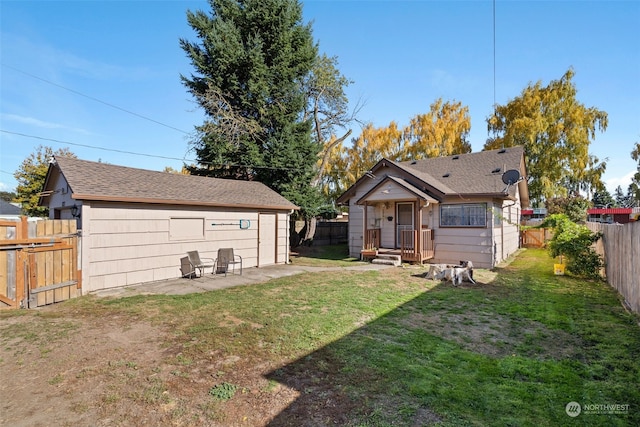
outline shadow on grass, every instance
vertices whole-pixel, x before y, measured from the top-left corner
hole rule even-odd
[[[292,249],[290,260],[294,265],[318,266],[348,266],[362,261],[349,256],[348,246],[345,243],[340,245],[314,246],[302,246]]]
[[[344,243],[339,245],[308,246],[301,246],[292,249],[293,255],[295,257],[303,257],[337,261],[350,259],[348,252],[348,246]]]
[[[440,421],[440,417],[431,411],[426,403],[407,394],[412,368],[406,365],[408,331],[400,333],[397,329],[401,319],[425,302],[421,296],[324,347],[305,356],[266,375],[270,379],[298,391],[300,397],[270,422],[268,426],[315,426],[336,425],[347,426],[392,425],[427,425]],[[437,287],[446,285],[438,283]]]
[[[625,329],[625,337],[615,342],[626,349],[627,357],[616,351],[610,355],[590,347],[610,342],[598,335],[587,345],[583,339],[587,329],[561,330],[552,317],[571,310],[571,304],[581,309],[588,296],[558,295],[555,289],[530,289],[520,283],[511,283],[508,270],[500,270],[507,277],[498,283],[479,281],[477,286],[467,284],[454,288],[448,283],[439,283],[417,297],[338,340],[267,374],[267,378],[298,391],[299,397],[271,421],[269,426],[378,426],[399,425],[403,426],[526,425],[640,425],[640,412],[636,410],[621,414],[593,414],[575,419],[565,413],[567,402],[628,404],[635,408],[640,407],[640,394],[633,383],[640,371],[633,361],[640,355],[640,337],[630,322],[607,319],[613,331]],[[591,372],[612,356],[627,373],[601,370],[596,377]],[[569,317],[583,323],[594,316],[577,309]],[[539,313],[525,316],[532,305],[540,306]],[[577,356],[589,351],[590,360]],[[554,277],[544,273],[543,282]]]

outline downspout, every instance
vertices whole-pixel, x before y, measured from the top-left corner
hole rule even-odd
[[[365,205],[358,205],[359,208],[363,211],[362,216],[363,219],[362,224],[361,234],[362,236],[361,241],[361,245],[360,250],[364,250],[364,246],[366,231],[366,211],[367,211],[366,207],[366,203],[365,201]]]
[[[421,202],[420,198],[417,198],[416,203],[416,207],[414,213],[417,220],[417,226],[416,241],[414,251],[416,253],[419,263],[422,264],[422,209]]]
[[[504,243],[504,209],[502,206],[501,211],[501,215],[500,219],[501,219],[500,223],[501,231],[501,260],[505,260],[504,252],[505,254]]]
[[[492,209],[492,214],[490,220],[491,247],[491,269],[495,268],[496,264],[496,242],[494,241],[495,237],[494,228],[493,214],[493,210]]]

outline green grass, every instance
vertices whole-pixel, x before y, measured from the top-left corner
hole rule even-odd
[[[345,243],[341,245],[313,246],[309,247],[300,247],[295,249],[295,253],[298,254],[291,257],[291,264],[309,266],[350,266],[355,264],[359,261],[357,259],[349,256],[348,251],[348,247]]]
[[[308,420],[308,424],[360,426],[422,425],[475,426],[640,425],[640,330],[637,316],[625,312],[615,291],[604,283],[553,275],[553,261],[543,250],[527,250],[495,274],[478,270],[479,284],[457,287],[423,279],[415,268],[365,272],[335,271],[287,277],[262,284],[182,296],[140,296],[116,299],[79,298],[63,304],[64,310],[85,316],[126,315],[167,327],[172,332],[164,338],[166,347],[179,348],[179,354],[166,360],[181,377],[181,368],[210,360],[212,348],[219,359],[238,356],[249,365],[281,366],[265,375],[269,385],[259,393],[270,393],[278,383],[297,389],[301,396],[279,416],[280,420]],[[584,405],[629,404],[628,414],[582,414],[574,419],[566,416],[565,405],[573,400]],[[153,382],[138,398],[151,403],[162,401],[167,386]],[[230,387],[211,384],[212,396],[228,405],[235,400]],[[343,249],[331,249],[332,259],[321,259],[327,265],[343,265],[349,261],[339,255]],[[231,368],[222,367],[217,376],[226,379],[222,384],[239,384]],[[215,418],[223,416],[225,406],[206,404],[201,408]],[[31,330],[22,339],[39,342]]]

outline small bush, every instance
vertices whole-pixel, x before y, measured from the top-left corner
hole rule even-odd
[[[213,387],[209,390],[209,394],[215,398],[215,399],[225,401],[230,399],[234,396],[238,386],[225,382],[220,384]]]
[[[567,258],[566,267],[567,271],[575,276],[589,278],[599,278],[599,272],[603,265],[602,257],[592,248],[593,244],[602,237],[602,233],[595,233],[590,231],[586,226],[578,224],[572,221],[565,214],[553,214],[548,217],[541,223],[539,227],[550,227],[554,229],[554,235],[548,246],[551,257],[556,257],[561,255]]]

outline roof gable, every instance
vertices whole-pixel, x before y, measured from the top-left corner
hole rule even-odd
[[[356,202],[358,204],[363,204],[366,202],[374,202],[392,200],[413,200],[417,197],[429,203],[437,202],[437,200],[430,196],[428,194],[401,178],[392,176],[385,176],[380,182]]]
[[[41,204],[47,201],[47,191],[56,191],[47,187],[57,180],[49,179],[58,172],[63,175],[71,191],[73,199],[83,200],[111,201],[208,206],[244,207],[280,209],[298,209],[295,205],[262,183],[254,181],[242,181],[154,171],[114,165],[65,157],[55,157],[55,161],[49,168]]]
[[[503,173],[513,169],[517,170],[521,176],[525,176],[524,149],[520,146],[508,148],[417,160],[400,162],[384,159],[377,163],[370,172],[374,174],[379,170],[390,165],[419,181],[413,184],[419,187],[428,187],[434,195],[439,193],[443,196],[454,195],[500,197],[506,197],[513,198],[518,189],[524,206],[528,206],[528,191],[525,179],[516,185],[507,186],[502,180]],[[355,190],[363,178],[361,178],[337,200],[344,203],[355,194]]]

